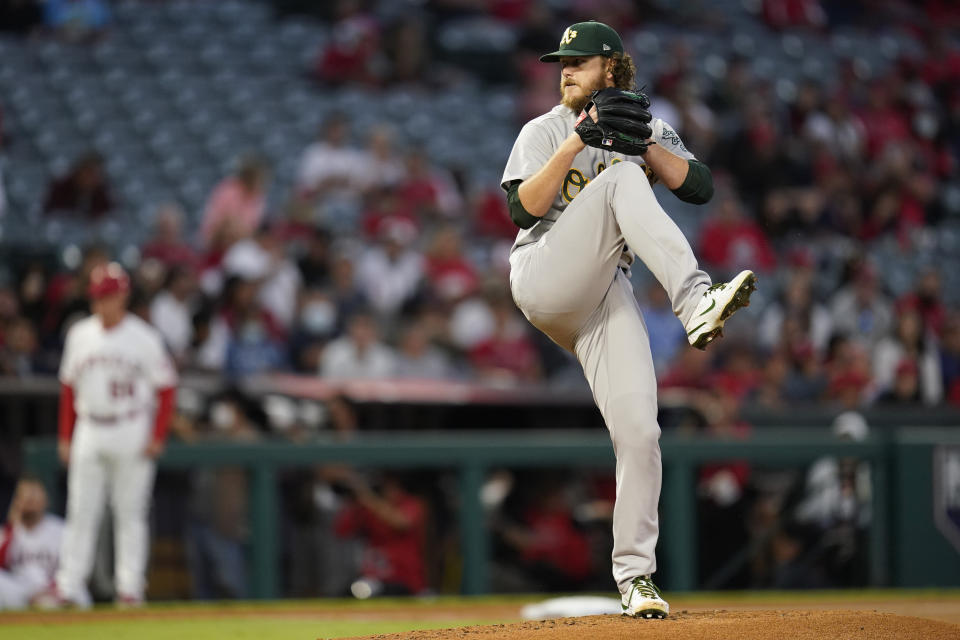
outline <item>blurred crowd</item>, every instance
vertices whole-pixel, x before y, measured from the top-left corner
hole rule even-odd
[[[763,294],[754,333],[733,336],[706,355],[689,350],[660,288],[641,272],[635,277],[650,328],[663,389],[721,389],[735,399],[773,408],[823,401],[841,409],[872,404],[960,404],[960,316],[944,289],[940,263],[922,259],[942,224],[957,216],[950,195],[960,156],[960,50],[949,34],[958,12],[939,2],[888,2],[871,21],[897,18],[928,46],[923,56],[902,57],[881,74],[866,74],[851,62],[837,79],[808,78],[789,91],[755,74],[748,58],[731,58],[712,83],[696,72],[696,53],[682,39],[668,44],[667,64],[652,74],[639,64],[655,113],[673,124],[691,149],[712,168],[718,189],[713,201],[695,212],[693,248],[717,281],[745,266],[760,272]],[[328,377],[459,379],[509,383],[570,381],[574,363],[528,327],[508,297],[506,255],[514,232],[498,184],[472,184],[460,165],[443,166],[386,122],[358,133],[348,113],[331,113],[313,141],[304,140],[293,188],[274,210],[266,207],[273,169],[255,155],[238,159],[233,173],[211,188],[204,211],[184,212],[176,202],[157,203],[153,236],[135,256],[122,256],[135,270],[134,310],[159,328],[182,369],[219,371],[232,378],[276,370]],[[535,62],[537,53],[551,46],[559,25],[589,14],[632,34],[653,18],[670,21],[683,17],[640,2],[576,2],[552,13],[543,2],[436,1],[425,5],[422,22],[401,19],[377,3],[342,0],[319,10],[336,35],[317,52],[316,80],[325,88],[357,83],[389,90],[390,83],[436,80],[427,70],[437,30],[452,20],[481,19],[486,29],[509,28],[521,36],[506,68],[521,76],[518,124],[556,102],[555,68]],[[0,370],[15,375],[54,372],[65,327],[86,309],[82,294],[90,267],[111,257],[104,247],[90,247],[65,270],[60,261],[27,260],[0,289]],[[47,215],[97,220],[114,215],[115,201],[103,158],[91,151],[50,184],[42,206]],[[770,28],[819,31],[868,19],[833,3],[770,1],[757,16]],[[914,284],[893,296],[889,247]],[[295,3],[278,3],[282,11],[306,10]],[[693,20],[691,29],[720,28]]]
[[[921,55],[903,56],[878,73],[843,59],[839,77],[811,77],[789,85],[758,75],[749,56],[730,58],[712,76],[700,74],[697,51],[684,39],[664,43],[667,64],[651,70],[638,55],[639,82],[651,94],[654,114],[673,124],[689,148],[711,167],[717,187],[713,201],[695,211],[690,241],[706,269],[719,281],[748,266],[760,274],[761,297],[752,318],[706,353],[690,349],[662,288],[637,266],[634,276],[654,350],[662,401],[695,407],[699,419],[679,425],[726,438],[744,438],[751,429],[739,416],[744,404],[776,410],[821,404],[842,411],[895,406],[960,405],[960,312],[949,265],[930,256],[960,216],[956,190],[960,168],[960,8],[943,0],[866,2],[763,0],[756,3],[756,20],[771,32],[829,36],[832,28],[897,24],[925,46]],[[279,370],[324,378],[413,379],[566,385],[579,378],[576,363],[530,327],[509,298],[507,254],[515,234],[499,184],[474,184],[464,170],[467,161],[444,165],[388,122],[358,131],[349,113],[330,113],[313,140],[303,140],[292,188],[274,209],[267,204],[275,169],[256,154],[238,158],[233,172],[211,186],[203,211],[184,211],[178,202],[156,202],[152,236],[134,255],[114,256],[106,245],[54,256],[37,253],[19,262],[0,287],[0,374],[22,377],[55,374],[66,328],[87,312],[86,282],[93,266],[118,257],[133,271],[132,311],[158,327],[182,371],[220,372],[232,381]],[[570,22],[593,17],[632,35],[654,20],[686,29],[723,32],[722,16],[640,1],[432,0],[427,2],[275,1],[278,12],[313,14],[330,25],[331,39],[316,51],[310,80],[324,91],[358,84],[385,94],[398,85],[437,89],[466,77],[517,88],[516,127],[557,103],[556,68],[536,62]],[[748,542],[761,552],[723,566],[702,567],[702,579],[720,586],[837,586],[861,579],[852,553],[868,519],[864,467],[856,461],[824,459],[805,477],[782,478],[734,461],[700,470],[701,522],[733,532],[730,539],[705,537],[704,558],[723,558]],[[366,535],[366,558],[341,572],[291,573],[291,594],[341,593],[345,585],[333,577],[360,572],[370,593],[420,592],[445,580],[433,562],[447,546],[434,539],[432,560],[416,555],[443,526],[443,496],[426,505],[403,486],[407,479],[329,468],[312,470],[285,514],[292,554],[326,553],[319,566],[354,556],[329,540]],[[505,567],[524,566],[524,575],[496,574],[504,589],[566,588],[590,576],[609,527],[583,527],[609,517],[609,478],[531,486],[506,499],[514,483],[510,474],[495,476],[497,555]],[[244,474],[225,469],[198,473],[189,523],[195,594],[212,598],[245,595],[246,489]],[[118,213],[104,158],[91,151],[50,184],[41,204],[46,216],[101,220]],[[26,33],[52,29],[68,40],[110,36],[108,3],[45,3],[0,1],[4,29]],[[173,431],[182,439],[257,439],[261,428],[239,398],[225,397],[193,416],[179,415]],[[451,21],[463,21],[483,37],[514,33],[515,47],[455,55],[438,40]],[[335,431],[347,435],[358,426],[348,401],[337,397],[326,405]],[[853,412],[834,425],[839,437],[863,438],[867,431]],[[56,17],[59,5],[73,5],[74,19]],[[421,558],[421,567],[395,566],[400,558]],[[669,192],[658,192],[668,211],[675,205]]]
[[[332,378],[478,379],[504,381],[536,381],[544,377],[537,345],[511,303],[506,283],[506,253],[510,240],[454,216],[479,205],[466,203],[446,170],[431,165],[419,149],[400,154],[391,148],[387,129],[374,132],[369,151],[347,143],[343,136],[349,124],[346,115],[333,115],[322,138],[305,149],[297,190],[288,217],[267,216],[264,195],[270,172],[257,158],[241,159],[235,172],[212,189],[196,238],[186,235],[183,211],[175,204],[161,204],[156,211],[154,234],[142,248],[134,272],[135,290],[131,309],[159,328],[182,370],[220,372],[231,379],[272,371],[292,371]],[[0,369],[15,376],[55,372],[65,328],[87,310],[84,293],[90,269],[112,257],[105,247],[93,246],[82,253],[74,270],[53,269],[41,258],[31,260],[2,288],[3,346]],[[84,203],[88,215],[110,215],[100,210],[111,202],[99,157],[93,154],[80,159],[72,175],[52,183],[46,203]],[[357,215],[346,232],[310,221],[315,207]],[[493,250],[474,259],[464,234],[490,238]],[[510,224],[501,202],[486,202],[498,217],[496,225]],[[52,215],[60,215],[62,208],[47,206]],[[383,170],[358,172],[359,165]]]

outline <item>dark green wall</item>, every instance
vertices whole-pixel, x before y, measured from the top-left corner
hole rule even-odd
[[[901,430],[898,434],[894,460],[893,520],[894,575],[895,584],[908,587],[960,586],[960,553],[937,527],[934,518],[934,452],[937,446],[960,446],[960,426],[950,429],[934,429]]]

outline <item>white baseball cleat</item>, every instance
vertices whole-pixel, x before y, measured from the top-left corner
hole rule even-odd
[[[31,606],[34,608],[47,611],[68,609],[83,610],[90,609],[92,604],[89,598],[73,599],[63,596],[55,587],[51,587],[34,597],[31,601]]]
[[[118,594],[114,602],[116,608],[123,610],[145,608],[145,603],[144,598],[125,594]]]
[[[623,615],[637,618],[656,619],[663,619],[669,615],[669,605],[662,597],[660,590],[653,582],[650,575],[638,576],[632,580],[630,590],[621,602]]]
[[[751,270],[744,270],[729,282],[712,284],[704,293],[693,315],[686,326],[689,344],[702,351],[715,339],[722,336],[724,323],[735,311],[750,305],[750,296],[756,288],[757,278]]]

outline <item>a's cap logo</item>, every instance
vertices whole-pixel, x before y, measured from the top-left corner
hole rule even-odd
[[[565,31],[561,40],[561,45],[569,45],[577,36],[577,31],[573,30],[568,27]]]
[[[608,45],[604,43],[602,46],[602,50],[605,51],[610,51],[611,49],[612,48]]]

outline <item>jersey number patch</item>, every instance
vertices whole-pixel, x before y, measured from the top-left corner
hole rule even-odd
[[[111,397],[116,399],[129,398],[134,396],[134,385],[132,381],[122,380],[113,380],[110,384],[110,393]]]

